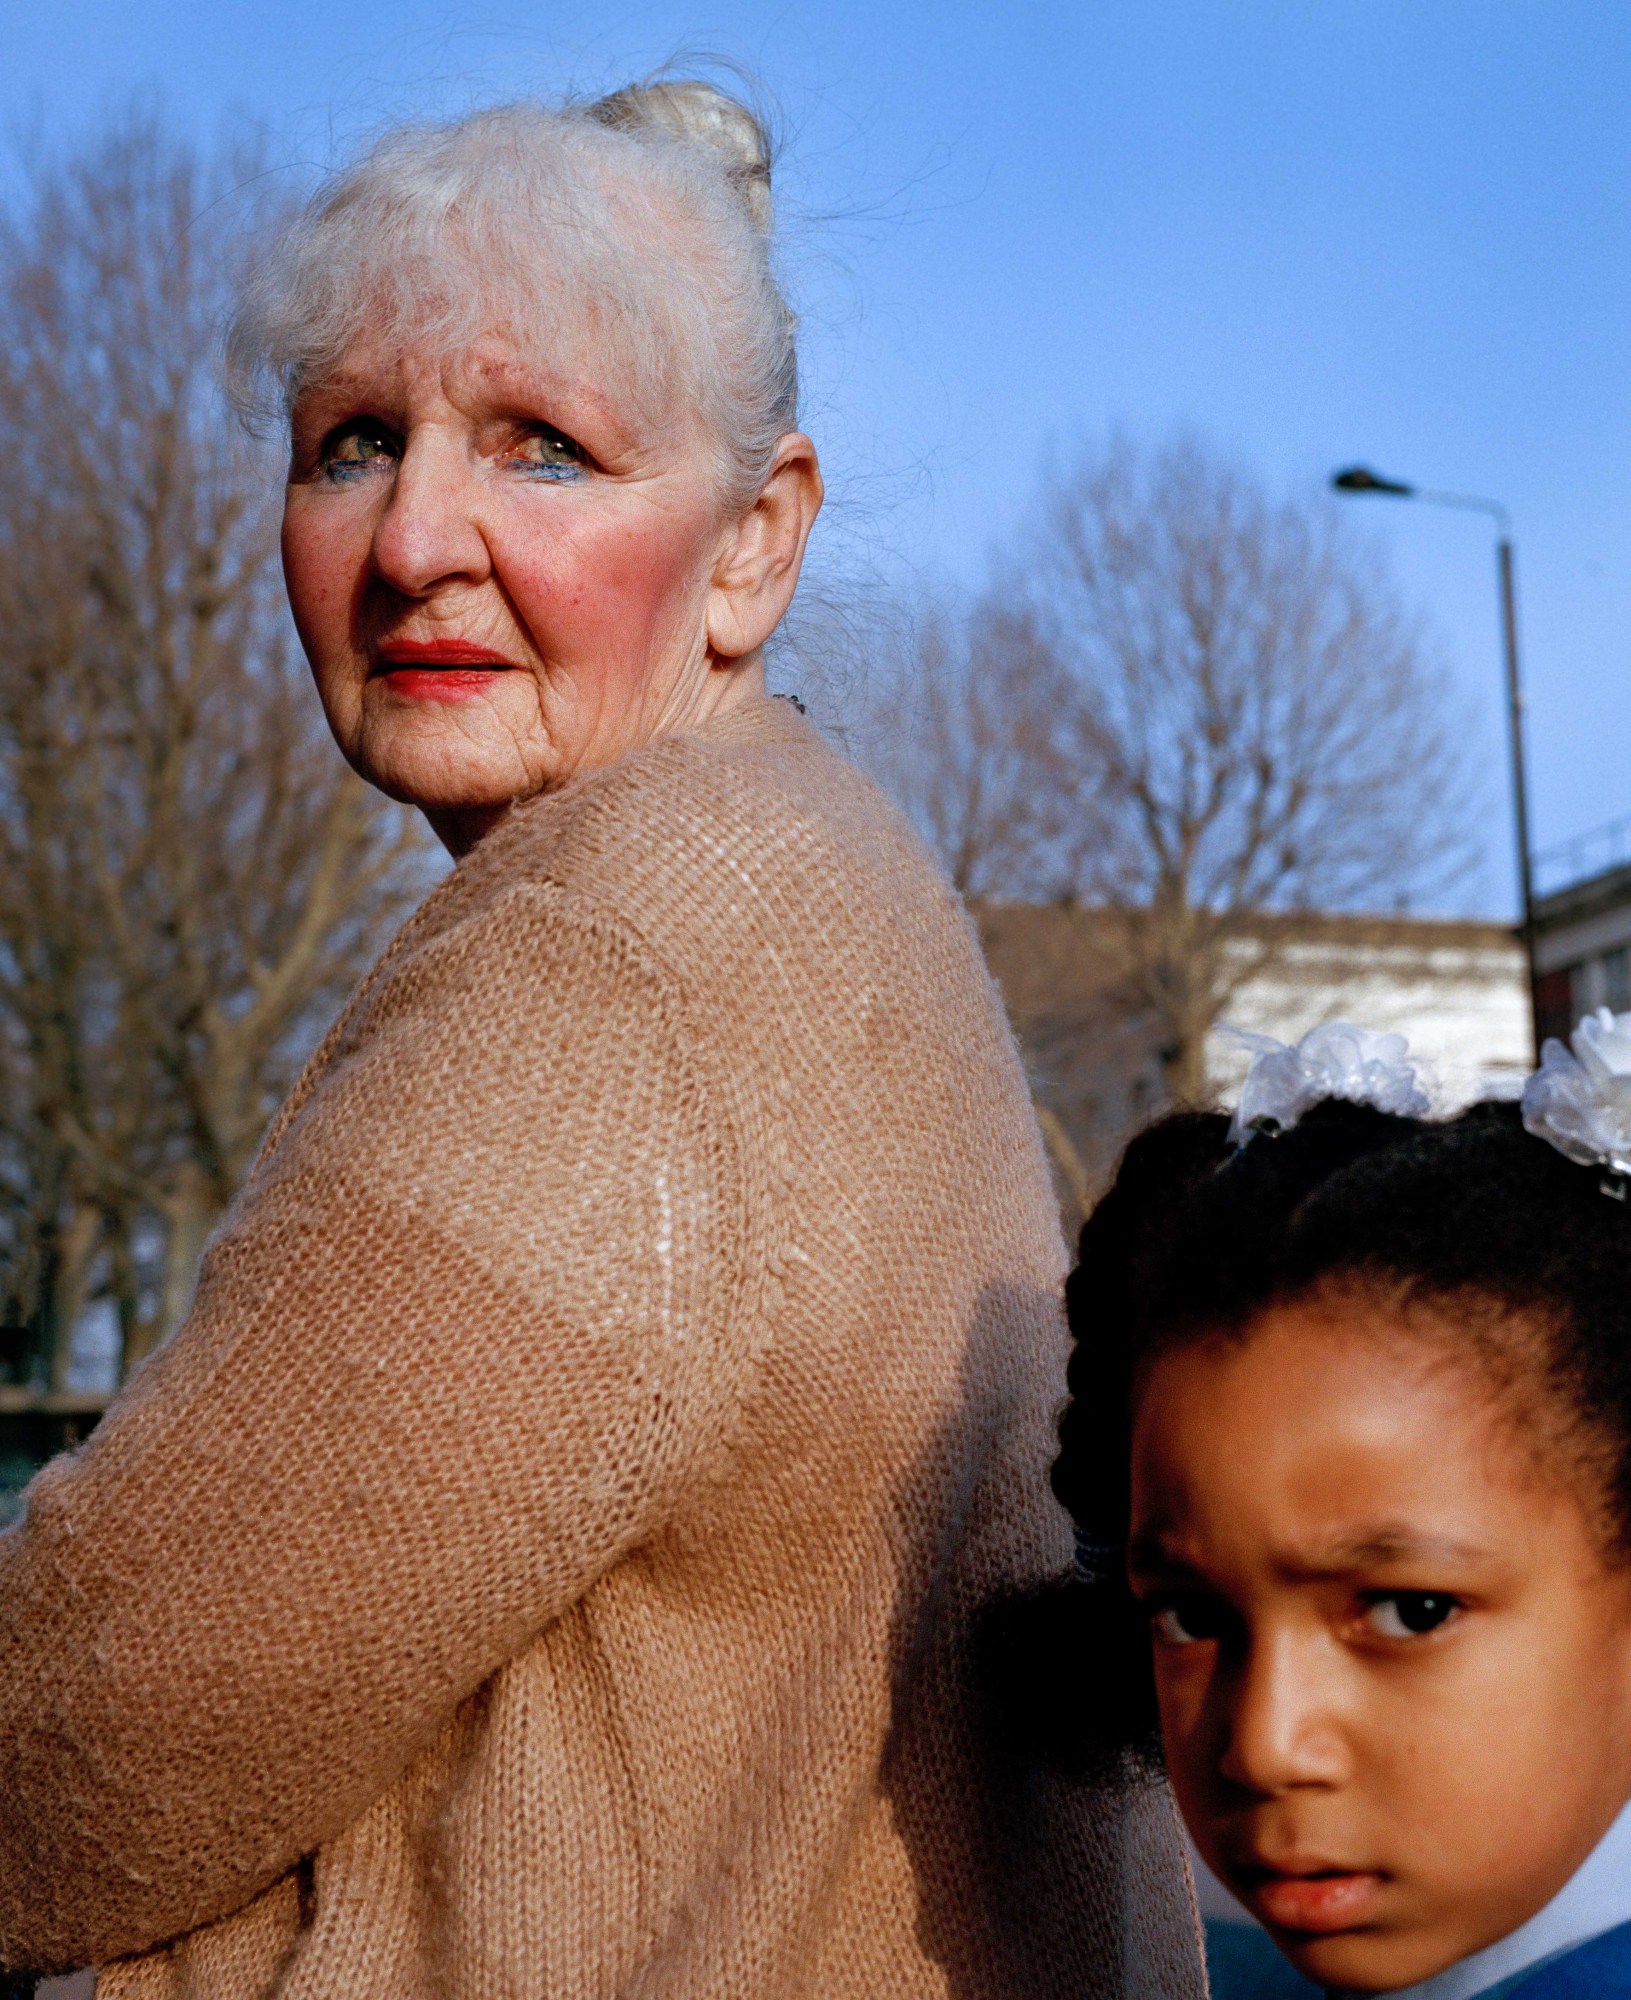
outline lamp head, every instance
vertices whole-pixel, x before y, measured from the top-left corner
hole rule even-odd
[[[1354,466],[1333,474],[1331,486],[1338,491],[1354,493],[1375,493],[1412,498],[1416,489],[1409,484],[1387,479],[1365,466]]]

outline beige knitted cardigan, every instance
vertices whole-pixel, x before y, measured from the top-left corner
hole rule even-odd
[[[1187,1885],[1164,1798],[1096,1796],[982,1759],[962,1654],[971,1613],[997,1590],[1058,1568],[1068,1541],[1045,1480],[1062,1377],[1058,1229],[1018,1062],[961,909],[883,801],[784,704],[762,702],[519,809],[439,886],[350,1003],[293,1094],[203,1268],[194,1312],[80,1451],[39,1475],[21,1526],[0,1537],[0,1963],[43,1970],[97,1962],[104,2000],[894,2000],[1201,1993]]]

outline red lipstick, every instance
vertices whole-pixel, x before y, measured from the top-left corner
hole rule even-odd
[[[419,640],[400,638],[382,643],[376,654],[374,675],[386,679],[394,692],[413,699],[455,703],[489,688],[500,673],[515,670],[512,662],[496,650],[460,639]]]
[[[493,649],[459,639],[420,640],[400,638],[385,642],[377,650],[377,671],[387,672],[396,667],[427,669],[480,666],[508,669],[514,664],[501,653]]]

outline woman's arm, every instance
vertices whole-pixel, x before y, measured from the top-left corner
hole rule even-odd
[[[734,1122],[712,1085],[680,992],[618,927],[532,886],[402,958],[380,984],[208,1255],[189,1322],[132,1384],[86,1447],[38,1476],[22,1524],[0,1537],[0,1964],[65,1966],[143,1949],[238,1907],[360,1813],[430,1741],[453,1709],[654,1527],[723,1432],[750,1365],[744,1288],[752,1261]]]

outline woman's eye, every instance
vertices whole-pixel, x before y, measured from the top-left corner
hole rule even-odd
[[[516,446],[512,455],[531,473],[554,479],[574,479],[583,470],[585,457],[583,450],[574,440],[550,426],[539,424]]]
[[[1215,1639],[1222,1636],[1226,1620],[1223,1608],[1202,1597],[1185,1595],[1155,1601],[1149,1605],[1153,1638],[1160,1644],[1178,1646]]]
[[[393,462],[397,453],[388,435],[379,427],[361,424],[348,426],[332,434],[323,447],[323,463],[325,471],[341,479],[377,468],[382,462]]]
[[[1448,1594],[1422,1591],[1399,1591],[1372,1600],[1366,1612],[1366,1619],[1373,1631],[1388,1639],[1407,1639],[1424,1635],[1445,1624],[1459,1608],[1458,1600]]]

